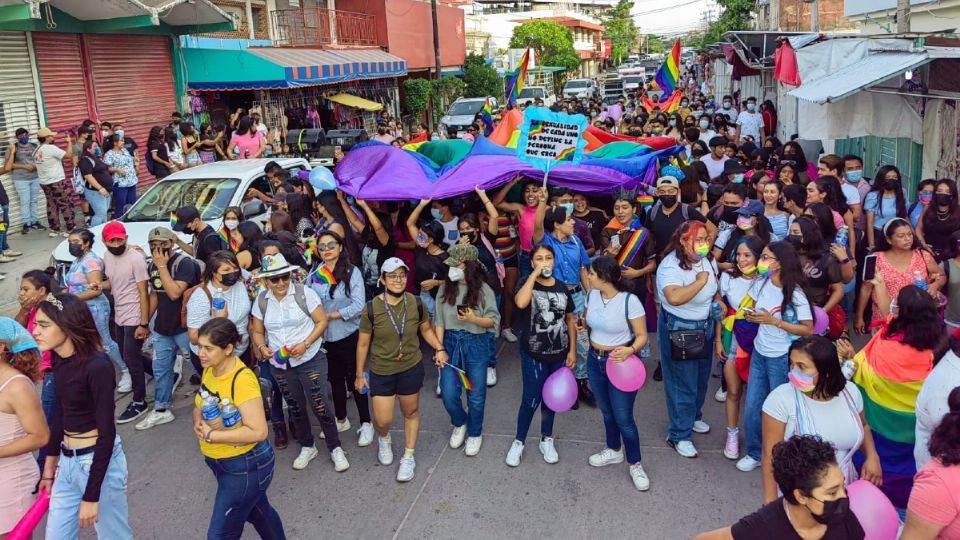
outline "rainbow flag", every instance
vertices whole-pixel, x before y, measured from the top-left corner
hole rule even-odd
[[[170,221],[170,226],[172,230],[178,222],[178,218],[175,212],[171,212]]]
[[[493,113],[489,98],[488,96],[485,101],[484,105],[480,112],[480,118],[484,125],[484,136],[489,136],[494,127],[493,122]]]
[[[512,107],[516,104],[516,100],[524,86],[527,74],[529,61],[530,49],[527,48],[521,60],[520,65],[508,83],[506,94],[506,100],[508,107]]]
[[[456,371],[458,375],[460,383],[464,389],[471,392],[474,388],[472,384],[466,375],[464,371],[448,363],[446,366],[450,367]]]
[[[291,354],[289,350],[286,346],[282,346],[281,348],[274,353],[274,361],[278,364],[283,365],[287,363],[291,359]]]
[[[230,234],[229,230],[225,226],[220,228],[218,232],[218,236],[226,243],[235,254],[239,251],[239,244],[234,240]]]
[[[337,281],[332,272],[326,265],[322,264],[311,274],[312,282],[325,284],[336,287]]]
[[[880,457],[883,479],[881,489],[896,507],[905,509],[916,472],[914,455],[916,415],[915,410],[917,396],[924,380],[933,368],[933,351],[920,351],[887,336],[887,328],[884,324],[880,330],[854,358],[857,369],[852,381],[859,387],[864,403],[864,415],[871,428],[876,449]],[[864,460],[861,452],[854,457],[858,471]]]
[[[666,58],[656,74],[655,81],[665,94],[672,94],[678,85],[680,76],[680,52],[681,46],[679,38],[675,42],[670,53]]]
[[[618,255],[617,260],[618,264],[621,268],[625,268],[633,262],[639,253],[645,242],[649,239],[650,233],[646,228],[640,227],[634,231],[625,245],[621,249]]]

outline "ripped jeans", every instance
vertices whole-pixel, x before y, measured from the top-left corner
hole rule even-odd
[[[314,438],[308,414],[311,409],[318,420],[325,437],[325,442],[328,450],[332,451],[341,445],[334,417],[331,386],[328,380],[328,365],[325,353],[322,349],[312,359],[295,367],[280,369],[271,364],[270,370],[280,389],[288,406],[288,411],[296,427],[297,441],[303,447],[314,447]]]
[[[551,437],[554,423],[555,413],[547,405],[542,403],[542,394],[543,386],[547,378],[553,373],[565,365],[563,359],[552,363],[536,360],[520,347],[520,357],[522,377],[522,396],[518,411],[517,420],[516,440],[524,442],[526,438],[535,412],[539,408],[541,418],[540,429],[542,437]]]

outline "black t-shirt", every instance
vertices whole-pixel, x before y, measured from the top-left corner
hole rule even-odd
[[[449,268],[444,262],[449,256],[445,251],[441,251],[438,255],[430,255],[426,249],[417,247],[414,251],[415,255],[415,259],[414,278],[416,287],[419,291],[421,282],[430,279],[434,279],[442,281],[447,273]],[[435,298],[439,287],[435,287],[428,291],[431,297]]]
[[[815,261],[805,254],[799,254],[800,260],[806,280],[803,290],[812,305],[823,306],[828,298],[830,285],[836,283],[842,283],[842,273],[837,259],[828,252]]]
[[[389,215],[378,211],[376,214],[380,220],[388,236],[387,244],[381,244],[371,226],[366,227],[363,234],[362,255],[362,269],[366,285],[376,288],[382,265],[387,259],[394,256],[396,246],[393,234],[392,220]]]
[[[732,536],[735,540],[802,540],[790,522],[783,505],[783,501],[781,497],[752,514],[744,517],[730,528]],[[845,520],[841,524],[828,526],[826,534],[821,538],[825,540],[861,540],[865,538],[865,533],[853,512],[849,511]]]
[[[175,301],[169,299],[166,293],[156,265],[151,263],[148,269],[150,286],[157,295],[158,300],[156,316],[154,326],[154,331],[161,335],[172,336],[184,333],[187,329],[181,325],[181,312],[183,296]],[[200,268],[196,261],[189,257],[176,253],[167,263],[167,267],[175,281],[181,281],[187,283],[188,288],[196,285],[200,282],[201,276]]]
[[[609,218],[605,217],[603,213],[599,210],[593,209],[595,210],[588,210],[587,214],[583,216],[574,216],[577,218],[585,222],[589,225],[594,246],[598,248],[601,244],[601,234],[604,227],[609,223]]]
[[[86,175],[92,175],[99,185],[108,191],[112,191],[113,185],[113,179],[106,164],[100,158],[87,155],[82,155],[79,159],[78,166],[81,173],[85,178],[84,182],[87,189],[94,190],[94,187],[85,179]]]
[[[573,312],[573,299],[566,285],[556,279],[554,285],[550,286],[535,283],[530,305],[525,309],[519,311],[522,336],[520,342],[525,351],[537,360],[551,363],[565,359],[569,351],[569,336],[566,321],[566,315]]]
[[[676,206],[670,214],[665,213],[658,202],[651,209],[646,221],[645,225],[651,232],[655,241],[654,246],[659,261],[662,257],[663,251],[667,246],[674,233],[682,224],[685,220],[683,216],[682,208],[680,205]],[[688,219],[703,222],[707,221],[701,213],[692,207],[688,206],[687,211]]]
[[[134,156],[135,151],[138,149],[138,144],[131,138],[127,138],[125,135],[124,140],[124,148],[129,152],[131,156]]]
[[[166,145],[160,141],[154,140],[149,142],[148,147],[148,152],[152,154],[153,151],[156,151],[156,156],[160,159],[169,162],[169,155]],[[168,176],[171,172],[167,166],[155,160],[151,159],[153,163],[154,172],[152,173],[157,177],[163,177]]]
[[[217,251],[226,250],[230,250],[229,246],[210,225],[207,225],[201,232],[197,234],[194,247],[196,258],[197,259],[206,263],[211,254]]]

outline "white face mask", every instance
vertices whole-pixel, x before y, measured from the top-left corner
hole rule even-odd
[[[458,282],[464,279],[465,275],[464,270],[456,267],[450,267],[448,274],[449,279],[454,282]]]
[[[237,229],[239,222],[238,220],[224,220],[224,225],[227,229],[232,231]]]

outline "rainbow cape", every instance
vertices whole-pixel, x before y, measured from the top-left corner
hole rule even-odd
[[[310,275],[311,281],[315,283],[321,283],[334,286],[338,283],[332,272],[326,265],[322,264]]]
[[[679,38],[675,42],[670,52],[659,69],[655,77],[656,84],[666,93],[673,93],[678,85],[680,73],[680,52],[681,46]]]
[[[484,126],[484,136],[489,136],[494,127],[493,122],[493,113],[489,98],[488,96],[485,101],[484,105],[480,112],[480,118]]]
[[[239,250],[239,244],[234,240],[230,234],[229,230],[225,226],[218,229],[218,235],[230,248],[236,254]]]
[[[518,68],[508,83],[506,94],[506,100],[508,107],[512,107],[516,104],[516,100],[524,86],[529,64],[530,49],[527,48],[522,58]]]
[[[857,367],[853,380],[859,388],[863,397],[866,421],[870,425],[883,472],[883,484],[881,489],[896,507],[905,509],[916,471],[914,455],[916,417],[915,413],[916,399],[923,382],[933,367],[933,351],[920,351],[886,336],[888,322],[853,359]],[[858,452],[855,462],[858,469],[863,463],[863,454]]]
[[[289,362],[291,355],[290,351],[286,346],[282,346],[281,348],[274,353],[274,361],[278,364],[283,365]]]

